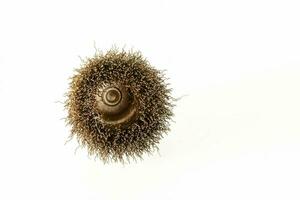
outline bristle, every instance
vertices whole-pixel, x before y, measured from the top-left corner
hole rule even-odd
[[[152,67],[142,56],[139,52],[130,52],[120,51],[113,49],[104,54],[97,54],[93,57],[88,59],[72,78],[67,96],[66,107],[68,111],[67,121],[71,126],[71,136],[76,136],[81,145],[87,148],[90,155],[94,155],[105,162],[113,161],[122,162],[131,158],[135,159],[142,156],[144,152],[151,152],[158,148],[159,142],[165,133],[169,132],[169,122],[173,114],[172,111],[173,103],[169,88],[165,82],[165,76],[163,72]],[[111,83],[117,83],[127,88],[130,92],[129,96],[137,101],[136,105],[137,109],[135,117],[126,123],[116,124],[111,124],[103,122],[103,115],[95,107],[96,96],[99,88]]]

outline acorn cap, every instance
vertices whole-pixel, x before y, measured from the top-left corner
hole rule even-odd
[[[89,154],[94,155],[105,162],[112,161],[119,161],[123,162],[125,158],[131,158],[141,157],[144,152],[152,152],[157,146],[164,133],[169,132],[169,122],[172,116],[172,111],[173,103],[171,95],[171,89],[167,88],[164,75],[161,71],[155,69],[143,58],[139,52],[130,52],[120,51],[113,49],[104,54],[97,54],[83,63],[83,65],[72,78],[67,96],[66,107],[68,111],[67,121],[71,126],[71,136],[76,136],[81,145],[87,147]]]

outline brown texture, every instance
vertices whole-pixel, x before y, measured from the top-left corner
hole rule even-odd
[[[166,80],[164,73],[152,67],[142,56],[139,52],[129,52],[113,49],[104,54],[98,53],[93,57],[86,60],[83,64],[81,68],[76,70],[76,74],[71,79],[70,85],[65,106],[68,111],[67,121],[71,128],[71,137],[76,136],[81,146],[86,147],[90,155],[94,155],[105,162],[114,161],[121,162],[128,161],[132,158],[142,157],[145,152],[151,153],[156,149],[163,134],[169,132],[169,122],[172,116],[173,99],[170,94],[171,90],[165,82]],[[109,123],[105,119],[105,113],[101,112],[97,107],[99,104],[99,90],[108,86],[120,85],[122,92],[126,91],[126,98],[131,100],[130,106],[134,106],[135,114],[122,121],[114,123]]]

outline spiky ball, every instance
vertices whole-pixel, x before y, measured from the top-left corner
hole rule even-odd
[[[156,149],[163,134],[169,131],[169,122],[172,116],[172,105],[171,89],[166,86],[164,73],[152,67],[142,56],[139,52],[129,52],[112,49],[105,54],[101,53],[97,53],[94,57],[87,59],[83,64],[81,68],[76,70],[76,74],[72,78],[67,96],[66,107],[68,111],[67,121],[71,126],[71,136],[76,136],[81,146],[87,147],[89,154],[94,155],[105,162],[110,161],[119,161],[123,162],[126,158],[132,158],[141,157],[144,152],[151,152]]]

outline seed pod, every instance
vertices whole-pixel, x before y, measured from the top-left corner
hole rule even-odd
[[[155,69],[145,60],[139,52],[130,52],[120,51],[113,49],[104,54],[100,53],[86,60],[83,65],[72,78],[67,96],[66,105],[68,112],[67,122],[71,125],[71,136],[76,136],[81,146],[87,147],[89,154],[94,155],[105,162],[112,161],[119,161],[123,162],[125,158],[132,158],[141,157],[144,152],[152,152],[157,146],[164,133],[169,132],[169,122],[172,116],[173,99],[170,94],[171,90],[167,86],[163,72]]]

